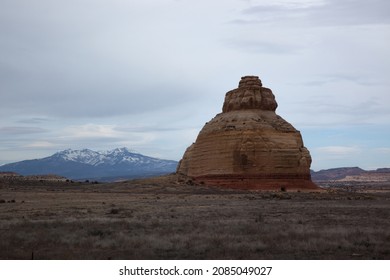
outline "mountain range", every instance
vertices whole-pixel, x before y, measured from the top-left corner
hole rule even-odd
[[[126,148],[115,148],[117,149],[106,151],[94,151],[89,149],[77,150],[69,149],[55,153],[51,156],[39,159],[21,161],[0,166],[0,171],[5,172],[15,172],[25,176],[27,175],[48,174],[54,174],[66,177],[75,180],[86,180],[113,181],[121,179],[126,179],[155,176],[175,172],[178,163],[177,161],[160,159],[147,156],[134,152]]]

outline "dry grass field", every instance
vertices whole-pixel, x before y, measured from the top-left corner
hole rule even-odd
[[[105,184],[66,182],[4,180],[0,181],[0,259],[233,259],[390,259],[390,192],[350,192],[341,190],[325,191],[321,193],[241,191],[191,185],[183,181],[179,183],[173,175],[152,179]]]

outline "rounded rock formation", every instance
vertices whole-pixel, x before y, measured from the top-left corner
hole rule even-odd
[[[299,189],[315,189],[319,188],[311,181],[310,171],[311,159],[310,153],[304,146],[300,132],[289,123],[275,113],[277,103],[271,90],[262,86],[260,79],[256,76],[246,76],[241,78],[238,88],[226,93],[222,111],[203,127],[196,140],[186,151],[177,169],[178,173],[190,177],[197,182],[233,188],[254,189],[276,189],[280,190]]]

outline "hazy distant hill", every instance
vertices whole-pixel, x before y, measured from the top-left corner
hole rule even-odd
[[[109,181],[113,180],[153,176],[175,172],[178,162],[170,160],[166,160],[150,157],[137,153],[131,151],[126,148],[118,148],[113,150],[101,152],[93,151],[88,149],[80,150],[75,150],[69,149],[56,153],[49,157],[38,159],[21,161],[0,166],[0,171],[15,172],[24,175],[49,174],[55,174],[77,180],[84,179]]]
[[[376,170],[368,171],[362,169],[358,167],[344,167],[340,168],[336,168],[324,170],[316,171],[311,171],[312,179],[315,181],[320,181],[341,180],[347,178],[358,178],[370,180],[374,177],[384,177],[382,176],[389,177],[386,175],[390,174],[390,168],[380,168]]]

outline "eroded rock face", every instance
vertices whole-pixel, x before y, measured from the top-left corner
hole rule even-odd
[[[311,181],[310,174],[311,157],[309,152],[304,146],[301,135],[293,126],[275,113],[277,106],[275,97],[270,89],[263,87],[261,82],[257,76],[246,76],[241,79],[239,87],[226,93],[222,113],[217,115],[203,127],[196,140],[186,151],[178,167],[178,173],[191,177],[196,181],[210,184],[236,188],[269,189],[314,189],[318,187]]]
[[[258,109],[268,111],[275,111],[277,107],[277,103],[275,97],[270,89],[263,87],[260,79],[256,76],[247,76],[242,78],[237,89],[232,90],[227,93],[225,99],[223,106],[223,113],[238,110],[254,109]]]

